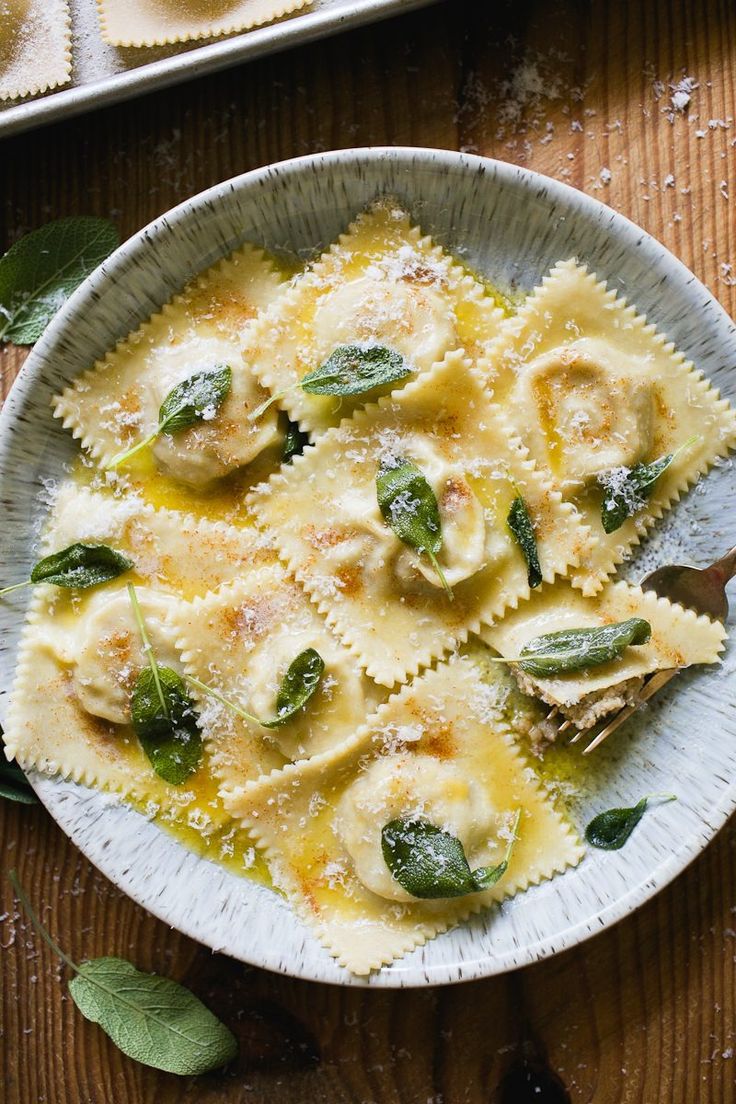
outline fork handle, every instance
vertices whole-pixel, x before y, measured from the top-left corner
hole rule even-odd
[[[710,567],[705,570],[707,574],[724,585],[736,575],[736,547],[734,547],[722,557],[713,563]]]

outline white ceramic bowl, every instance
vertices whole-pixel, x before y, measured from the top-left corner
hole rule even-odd
[[[736,330],[706,288],[660,244],[615,211],[569,187],[508,164],[442,151],[382,147],[312,155],[248,173],[188,200],[135,235],[83,284],[50,326],[29,357],[0,417],[0,562],[9,578],[22,578],[33,562],[45,481],[56,478],[77,447],[50,415],[50,398],[181,287],[191,275],[246,240],[307,255],[330,242],[377,193],[395,194],[427,231],[498,284],[530,289],[556,260],[575,255],[638,305],[729,396],[735,391]],[[199,858],[143,818],[101,794],[67,783],[33,777],[37,792],[64,831],[115,884],[164,921],[204,943],[244,961],[305,978],[344,984],[399,987],[454,982],[510,970],[578,943],[636,908],[679,873],[705,846],[736,806],[736,690],[728,659],[723,668],[683,673],[643,719],[616,737],[599,757],[589,790],[572,808],[580,826],[593,812],[656,791],[675,791],[680,799],[651,813],[621,852],[593,852],[575,869],[444,935],[368,979],[357,979],[337,966],[279,896]],[[678,507],[626,571],[636,579],[654,563],[686,560],[704,564],[734,543],[736,528],[730,462],[712,473]],[[22,599],[0,603],[0,720],[5,711],[21,627]]]

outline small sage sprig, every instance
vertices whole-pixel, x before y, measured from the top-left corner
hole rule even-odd
[[[650,802],[656,800],[666,803],[678,799],[673,794],[652,794],[641,798],[634,807],[613,808],[599,814],[592,819],[586,828],[585,837],[590,844],[600,849],[613,850],[619,849],[625,844],[644,814]]]
[[[543,580],[534,528],[527,506],[521,494],[518,490],[512,502],[507,518],[508,527],[521,549],[527,564],[528,574],[528,586],[533,589],[540,585]]]
[[[108,220],[89,216],[80,216],[53,221],[19,239],[0,259],[0,340],[25,345],[34,343],[69,296],[119,244],[119,235],[114,225]]]
[[[317,690],[325,668],[324,660],[314,648],[308,648],[299,654],[291,663],[278,690],[276,701],[275,719],[264,720],[248,712],[205,683],[192,676],[186,676],[188,682],[202,692],[212,697],[244,719],[268,729],[275,729],[285,724],[296,714],[306,706]]]
[[[676,450],[649,463],[639,463],[630,469],[619,469],[601,474],[598,481],[604,486],[604,495],[601,510],[601,520],[604,531],[608,534],[615,532],[626,520],[644,506],[658,480],[680,453],[700,439],[698,435],[694,435]]]
[[[384,519],[399,539],[420,554],[427,554],[449,598],[453,600],[453,594],[437,558],[437,553],[442,549],[443,537],[438,502],[429,483],[419,468],[409,458],[393,458],[389,461],[382,461],[377,472],[376,483],[378,504]]]
[[[158,665],[147,631],[134,586],[129,584],[128,591],[149,666],[141,671],[134,686],[131,698],[131,723],[143,749],[156,773],[171,785],[180,785],[198,769],[202,755],[202,741],[193,704],[187,692],[183,679],[172,668]]]
[[[519,657],[489,657],[489,661],[516,664],[525,672],[540,677],[550,677],[560,674],[596,667],[620,657],[626,647],[646,644],[651,635],[651,627],[648,621],[641,618],[631,618],[624,621],[598,627],[573,628],[545,634],[531,640],[522,648]]]
[[[37,804],[38,800],[23,771],[17,763],[7,761],[5,757],[5,747],[0,729],[0,797],[17,803],[28,804]]]
[[[112,469],[126,462],[140,451],[148,446],[161,434],[177,434],[203,420],[212,420],[229,394],[232,384],[232,369],[226,366],[217,366],[213,370],[197,372],[174,387],[168,394],[160,406],[158,424],[153,431],[130,448],[114,456],[106,465],[106,469]]]
[[[399,353],[383,346],[342,345],[337,347],[323,364],[303,376],[297,383],[272,395],[263,403],[249,413],[248,418],[255,421],[275,402],[292,391],[300,389],[309,394],[339,396],[362,394],[377,387],[398,381],[410,375],[413,370]]]
[[[189,989],[170,979],[140,971],[124,958],[104,957],[76,963],[61,949],[42,925],[18,881],[15,872],[10,871],[10,880],[18,900],[37,931],[52,950],[75,975],[69,982],[69,991],[76,1006],[87,1019],[98,1024],[120,1050],[129,1057],[148,1066],[182,1076],[199,1075],[222,1066],[237,1057],[238,1047],[234,1035]]]
[[[39,560],[33,568],[29,579],[0,590],[0,597],[29,585],[45,583],[69,589],[85,589],[110,581],[134,566],[132,561],[120,552],[103,544],[79,542]]]
[[[512,827],[511,836],[504,857],[495,867],[484,867],[471,870],[462,844],[456,837],[421,818],[398,818],[387,823],[382,830],[381,841],[384,860],[394,879],[412,896],[422,899],[452,898],[483,891],[498,882],[508,868],[520,821],[521,809],[517,809]]]

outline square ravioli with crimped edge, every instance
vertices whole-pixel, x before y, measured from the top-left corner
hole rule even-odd
[[[4,0],[0,5],[0,101],[39,94],[67,83],[71,77],[72,67],[71,40],[71,23],[68,3],[64,0]]]
[[[185,671],[252,716],[268,720],[275,718],[278,691],[292,662],[307,649],[315,649],[325,665],[316,692],[296,715],[271,730],[240,716],[222,702],[193,687],[206,733],[211,766],[223,787],[231,789],[287,763],[325,752],[347,740],[387,695],[365,676],[354,656],[342,646],[297,583],[289,577],[279,564],[259,568],[238,580],[188,604],[180,604],[171,618]]]
[[[383,346],[403,356],[408,368],[423,373],[450,351],[461,347],[473,359],[486,354],[504,316],[482,285],[411,223],[408,214],[389,200],[377,202],[361,215],[327,252],[293,284],[277,305],[264,314],[246,336],[243,353],[258,377],[301,428],[313,434],[334,425],[368,400],[365,395],[347,396],[339,400],[333,396],[306,393],[298,385],[301,378],[318,367],[340,346]]]
[[[606,584],[595,596],[586,596],[566,582],[559,581],[554,588],[543,587],[496,625],[482,629],[479,634],[483,641],[503,656],[514,658],[533,639],[549,633],[580,628],[592,628],[642,617],[651,627],[651,638],[642,645],[626,647],[620,657],[590,668],[543,678],[523,672],[514,663],[509,666],[523,690],[549,704],[580,727],[588,728],[602,718],[635,701],[646,676],[656,671],[718,662],[726,636],[724,625],[624,581]],[[554,738],[554,731],[543,726],[536,735]]]
[[[171,786],[155,774],[130,725],[130,699],[135,680],[147,662],[126,586],[133,581],[157,661],[181,673],[182,667],[169,617],[182,601],[231,580],[272,555],[257,533],[151,508],[132,495],[112,496],[65,484],[57,496],[52,523],[45,534],[41,550],[44,555],[60,550],[77,541],[106,544],[133,560],[133,568],[105,584],[85,590],[69,590],[47,584],[36,587],[23,635],[4,737],[7,751],[23,766],[158,803],[161,807],[197,807],[210,817],[216,790],[202,765],[183,786]]]
[[[335,751],[289,767],[226,795],[226,803],[265,851],[274,884],[285,893],[294,908],[337,960],[356,974],[365,974],[390,962],[480,910],[554,876],[580,861],[584,848],[520,754],[497,714],[497,694],[492,683],[485,682],[477,665],[465,658],[456,658],[425,673],[379,708],[350,742]],[[414,897],[394,878],[382,854],[382,827],[396,819],[423,820],[457,837],[472,869],[499,864],[511,838],[517,811],[521,814],[507,870],[492,888],[454,898],[421,899]]]
[[[557,264],[528,298],[515,317],[506,320],[492,350],[488,370],[489,387],[540,467],[583,515],[597,541],[572,580],[587,594],[593,594],[654,523],[710,466],[736,444],[736,416],[727,402],[663,335],[620,296],[573,259]],[[638,464],[649,463],[682,449],[645,495],[626,490],[628,473]],[[629,495],[631,514],[610,535],[604,531],[601,516],[603,499],[618,494]]]
[[[160,405],[173,388],[196,373],[226,366],[233,371],[230,391],[216,413],[173,435],[162,433],[150,447],[119,468],[121,473],[154,470],[192,487],[209,487],[216,481],[259,460],[264,453],[276,458],[282,441],[275,411],[268,412],[256,422],[248,421],[247,414],[267,397],[240,354],[243,330],[257,313],[282,293],[283,281],[260,249],[248,244],[199,275],[179,294],[54,399],[54,413],[102,467],[157,428]],[[257,480],[266,474],[258,468]]]
[[[189,0],[184,4],[176,2],[162,3],[151,0],[97,0],[102,36],[109,44],[127,47],[143,47],[183,42],[241,32],[284,17],[309,5],[312,0],[231,0],[227,3],[212,4],[212,0]]]
[[[580,525],[574,509],[540,477],[518,441],[512,440],[469,361],[458,351],[397,394],[387,396],[326,433],[316,444],[252,494],[249,500],[256,521],[271,535],[282,555],[334,629],[376,681],[388,687],[407,678],[484,623],[493,621],[529,594],[526,561],[506,522],[514,496],[522,494],[534,526],[542,574],[547,582],[577,564],[588,542],[588,530]],[[432,563],[399,539],[385,521],[378,504],[376,479],[380,464],[408,459],[421,470],[438,503],[442,541],[437,557],[453,595],[448,596]]]

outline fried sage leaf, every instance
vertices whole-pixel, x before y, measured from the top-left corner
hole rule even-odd
[[[508,527],[521,549],[527,564],[528,574],[528,585],[533,589],[540,585],[543,580],[534,528],[527,506],[522,496],[518,492],[511,504],[507,519]]]
[[[644,506],[658,480],[680,453],[699,439],[697,435],[687,440],[680,448],[649,463],[640,463],[630,468],[619,468],[601,475],[599,479],[605,489],[601,510],[601,520],[604,531],[608,534],[615,532],[626,520]]]
[[[37,804],[38,800],[22,769],[15,762],[8,762],[3,759],[0,763],[0,797],[17,803],[28,804]]]
[[[155,772],[171,785],[180,785],[198,769],[202,755],[202,741],[193,704],[181,677],[170,668],[157,665],[155,674],[151,667],[142,670],[135,683],[131,700],[131,719],[133,728]]]
[[[149,445],[162,433],[175,434],[190,428],[200,421],[209,421],[215,416],[230,392],[232,385],[232,369],[227,366],[217,366],[213,369],[195,373],[177,385],[168,393],[160,407],[158,425],[152,432],[131,448],[115,456],[106,466],[109,470],[120,465]]]
[[[300,429],[297,423],[288,419],[282,450],[282,462],[289,463],[295,455],[301,455],[304,449],[309,443],[309,436]]]
[[[384,519],[399,539],[417,552],[428,556],[448,596],[452,599],[453,595],[437,558],[437,553],[441,550],[443,541],[438,502],[430,485],[419,468],[409,458],[396,458],[388,462],[382,462],[377,472],[376,483],[378,504]]]
[[[289,666],[278,692],[276,702],[276,719],[268,721],[262,720],[258,723],[267,728],[275,728],[284,724],[305,706],[316,692],[325,669],[324,660],[314,648],[308,648],[299,654]]]
[[[414,371],[401,354],[384,346],[376,345],[341,345],[334,350],[324,363],[306,374],[294,385],[272,395],[248,415],[249,419],[254,420],[261,416],[273,403],[290,392],[299,388],[308,394],[329,395],[338,397],[362,394],[381,386],[396,382],[409,376]]]
[[[559,674],[596,667],[619,657],[628,646],[645,644],[651,637],[651,627],[648,621],[634,617],[624,621],[603,626],[568,629],[542,635],[529,641],[521,650],[518,665],[524,672],[540,677],[551,677]]]
[[[79,542],[39,560],[34,567],[28,580],[0,590],[0,597],[22,587],[33,584],[46,583],[69,589],[85,589],[110,581],[134,566],[130,559],[114,549],[102,544]]]
[[[643,797],[634,807],[613,808],[599,814],[592,819],[586,828],[585,835],[587,842],[600,849],[613,850],[619,849],[625,844],[644,814],[650,801],[657,799],[667,802],[677,799],[674,795],[664,794],[656,794]]]
[[[69,983],[69,990],[76,1006],[87,1019],[99,1025],[123,1053],[135,1060],[151,1067],[182,1076],[199,1075],[222,1066],[237,1057],[238,1047],[234,1035],[191,991],[173,980],[140,971],[129,960],[113,957],[102,957],[77,964],[61,950],[40,922],[13,873],[9,875],[17,897],[41,936],[54,952],[76,975]]]
[[[79,216],[57,220],[42,226],[18,240],[0,260],[0,340],[25,345],[34,343],[69,296],[119,244],[119,235],[114,225],[108,220],[90,216]]]
[[[503,860],[494,867],[483,867],[471,871],[462,843],[452,834],[421,818],[397,818],[384,825],[381,836],[382,851],[384,860],[394,879],[412,896],[421,899],[452,898],[483,891],[496,883],[507,871],[520,819],[521,810],[517,810],[509,843]]]

